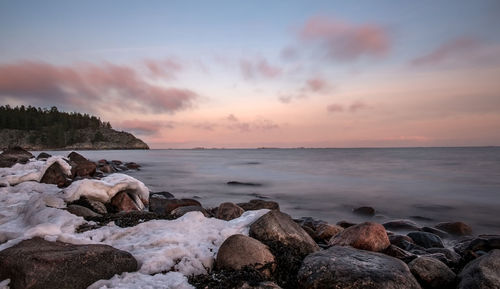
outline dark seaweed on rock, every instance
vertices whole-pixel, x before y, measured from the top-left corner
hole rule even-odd
[[[240,288],[245,282],[252,286],[257,286],[261,282],[266,280],[263,274],[257,270],[253,268],[249,267],[244,267],[239,270],[215,270],[208,274],[204,275],[200,275],[192,276],[188,277],[188,282],[192,285],[198,289],[233,289]]]

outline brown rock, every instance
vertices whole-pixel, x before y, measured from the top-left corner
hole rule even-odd
[[[263,269],[262,273],[269,277],[274,269],[274,265],[271,266],[271,270],[268,268],[263,268],[266,264],[271,264],[275,262],[275,258],[266,246],[257,240],[248,236],[237,234],[238,235],[233,235],[226,239],[221,246],[217,254],[216,261],[216,266],[221,269],[229,269],[238,270],[246,266],[249,266],[259,270]]]
[[[59,187],[63,187],[68,186],[71,182],[71,181],[65,173],[63,169],[59,163],[55,161],[52,165],[47,168],[43,176],[40,181],[40,183],[53,184],[57,185]]]
[[[125,164],[125,167],[129,169],[135,170],[139,170],[140,167],[142,167],[138,164],[134,162],[129,162]]]
[[[252,210],[268,209],[271,210],[279,210],[279,204],[276,202],[272,201],[268,201],[257,199],[253,199],[246,203],[238,203],[237,205],[244,209],[245,211]]]
[[[90,177],[94,175],[97,167],[95,163],[90,161],[81,155],[75,152],[71,152],[68,156],[72,168],[71,170],[73,178],[78,177]]]
[[[468,225],[462,222],[444,222],[436,225],[435,228],[446,232],[452,235],[458,236],[471,235],[472,235],[472,228]]]
[[[328,224],[320,224],[316,229],[315,234],[315,238],[313,238],[317,241],[323,241],[328,242],[331,238],[339,233],[345,229],[341,227],[336,225]]]
[[[418,257],[409,263],[408,266],[410,270],[422,287],[427,289],[439,289],[454,288],[456,276],[454,272],[449,269],[445,264],[438,260],[433,258],[427,257]]]
[[[84,289],[99,279],[109,279],[115,275],[124,272],[137,271],[137,261],[130,253],[116,249],[107,245],[76,245],[59,242],[50,242],[38,237],[24,241],[0,252],[0,280],[11,279],[9,286],[13,289],[23,288],[30,289],[56,288],[63,289]]]
[[[187,213],[192,212],[202,212],[205,217],[209,217],[209,215],[208,213],[203,207],[199,206],[182,206],[172,210],[170,214],[175,218],[178,218],[182,216]]]
[[[244,213],[244,209],[233,203],[227,202],[219,205],[215,217],[219,219],[226,220],[228,221],[239,217]]]
[[[179,207],[186,206],[202,206],[199,202],[193,199],[180,199],[170,198],[170,199],[158,197],[154,197],[150,197],[149,210],[156,213],[160,215],[168,215],[175,209]]]
[[[330,245],[351,246],[355,248],[372,251],[381,251],[387,248],[390,244],[390,242],[386,232],[383,226],[379,224],[371,222],[366,222],[348,228],[344,230],[332,238],[329,242]]]
[[[112,198],[110,203],[120,212],[122,211],[126,212],[133,211],[138,211],[142,210],[140,208],[128,194],[126,191],[123,191],[118,193]]]
[[[24,163],[28,162],[29,159],[34,157],[32,154],[22,148],[18,146],[12,146],[14,147],[10,147],[3,151],[0,155],[0,167],[10,167],[17,163]]]
[[[292,248],[302,254],[308,254],[319,250],[318,246],[312,238],[299,225],[295,223],[289,215],[276,210],[272,210],[261,217],[250,226],[250,236],[265,243],[279,243],[284,246]]]

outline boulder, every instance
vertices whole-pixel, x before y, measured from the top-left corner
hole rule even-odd
[[[314,241],[299,225],[295,223],[289,215],[276,210],[272,210],[261,217],[250,226],[250,236],[265,243],[279,243],[287,247],[292,248],[301,254],[308,254],[319,250],[318,246]]]
[[[445,264],[438,260],[433,258],[423,256],[415,259],[408,264],[410,270],[420,284],[424,289],[441,289],[454,288],[456,276],[456,274],[451,270]]]
[[[385,230],[396,231],[419,231],[421,230],[415,222],[408,220],[403,220],[395,220],[383,223],[382,225],[387,229]]]
[[[64,170],[58,162],[54,162],[52,165],[47,168],[45,172],[40,181],[40,183],[53,184],[57,185],[59,187],[65,187],[72,183],[71,182],[71,181],[65,173]]]
[[[364,207],[360,207],[353,209],[353,213],[359,215],[365,216],[369,216],[371,217],[375,215],[375,209],[371,207],[367,206],[362,206]]]
[[[78,205],[68,205],[67,210],[69,212],[75,215],[86,218],[87,217],[101,217],[103,216],[97,213],[96,213],[88,208]]]
[[[458,276],[460,281],[459,282],[458,289],[470,289],[474,288],[489,289],[496,289],[500,288],[500,250],[495,249],[484,255],[468,263],[463,269]]]
[[[93,176],[96,171],[97,167],[95,163],[90,161],[81,155],[75,152],[71,152],[68,156],[69,160],[70,160],[71,170],[73,177],[73,178],[78,177],[89,177]]]
[[[175,209],[179,207],[186,206],[201,206],[200,202],[193,199],[180,199],[170,198],[154,197],[150,197],[150,201],[149,208],[150,211],[158,214],[159,215],[168,215]]]
[[[444,248],[444,245],[440,237],[434,234],[427,232],[411,232],[406,235],[411,238],[415,243],[416,244],[425,248]]]
[[[142,207],[135,203],[135,201],[129,195],[126,191],[123,191],[118,193],[111,199],[110,203],[116,208],[118,212],[140,211]]]
[[[170,215],[174,217],[174,218],[178,218],[189,212],[202,212],[205,217],[209,217],[209,215],[208,213],[203,207],[199,206],[181,206],[183,207],[179,207],[171,211]]]
[[[462,222],[444,222],[436,225],[435,228],[446,232],[450,234],[455,236],[459,236],[472,235],[472,228],[468,225]]]
[[[220,269],[228,269],[239,270],[247,266],[254,268],[260,271],[267,276],[270,277],[275,266],[275,259],[273,255],[269,250],[267,246],[255,239],[241,234],[231,236],[224,241],[219,249],[216,259],[216,266]]]
[[[227,202],[220,204],[215,215],[216,218],[228,221],[239,217],[243,214],[244,210],[244,209],[237,205],[233,203]]]
[[[137,271],[137,261],[130,253],[116,249],[107,245],[76,245],[59,242],[50,242],[38,237],[29,240],[25,240],[14,246],[0,252],[0,280],[10,279],[10,289],[16,289],[20,288],[33,289],[38,288],[83,289],[100,279],[109,279],[115,275],[124,272]]]
[[[0,167],[10,167],[17,163],[27,163],[29,159],[33,158],[34,156],[30,153],[22,148],[18,146],[12,146],[14,147],[10,147],[3,151],[0,155]]]
[[[391,244],[391,245],[381,252],[387,255],[401,260],[406,263],[407,263],[418,257],[418,256],[411,253],[396,246]]]
[[[308,289],[346,288],[353,289],[370,288],[374,289],[378,288],[391,289],[419,289],[421,288],[410,272],[406,264],[399,260],[383,254],[355,249],[351,247],[333,246],[331,248],[310,254],[304,260],[297,276],[301,288]]]
[[[38,160],[45,160],[51,157],[51,155],[47,153],[43,152],[42,152],[35,158]]]
[[[387,248],[390,244],[390,242],[386,232],[383,226],[379,224],[371,222],[366,222],[345,229],[335,236],[329,241],[329,245],[347,246],[351,246],[355,248],[371,251],[381,251]]]
[[[279,205],[277,202],[271,201],[266,201],[258,199],[253,199],[246,203],[238,203],[237,205],[244,209],[245,211],[252,210],[268,209],[271,210],[279,210]]]

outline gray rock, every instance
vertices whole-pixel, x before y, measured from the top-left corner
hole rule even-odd
[[[345,229],[336,235],[329,241],[329,245],[350,246],[360,249],[379,252],[387,248],[390,244],[390,242],[385,229],[382,225],[376,223],[370,222],[365,222]]]
[[[457,288],[462,289],[500,289],[500,250],[495,249],[484,255],[468,263],[464,268],[459,275],[460,282]]]
[[[442,248],[445,246],[444,245],[440,237],[434,234],[426,232],[411,232],[407,234],[416,244],[425,248]]]
[[[50,242],[37,237],[29,240],[25,240],[14,246],[0,252],[0,280],[11,279],[9,286],[13,289],[23,288],[30,289],[54,288],[67,289],[83,289],[100,279],[110,279],[113,275],[137,270],[137,261],[130,253],[116,249],[107,245],[76,245],[59,242]]]
[[[255,239],[241,234],[233,235],[226,239],[221,246],[217,254],[216,263],[217,268],[222,269],[228,269],[239,270],[246,266],[254,268],[257,270],[261,270],[262,273],[269,277],[271,276],[275,260],[274,256],[269,250],[267,246]],[[266,267],[267,264],[272,264],[270,269]]]
[[[277,242],[285,246],[293,248],[302,254],[308,254],[319,250],[318,246],[314,241],[299,225],[295,223],[289,215],[276,210],[272,210],[261,217],[250,226],[250,236],[265,243],[270,242],[270,243]]]
[[[426,289],[441,289],[454,288],[456,276],[454,272],[449,269],[445,264],[438,260],[433,258],[427,257],[418,257],[409,263],[408,266],[410,270],[422,287]]]
[[[87,217],[101,217],[103,216],[85,207],[78,205],[70,205],[67,207],[67,211],[75,215],[86,218]]]
[[[399,260],[383,254],[356,249],[349,247],[334,246],[329,249],[310,254],[304,260],[297,277],[302,289],[327,289],[331,288],[340,289],[346,288],[353,289],[377,289],[381,288],[388,289],[419,289],[421,288],[410,272],[406,264]]]

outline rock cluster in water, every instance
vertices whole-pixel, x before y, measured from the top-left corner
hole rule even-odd
[[[179,199],[167,192],[151,192],[147,201],[131,187],[114,193],[107,201],[86,195],[68,202],[66,210],[89,221],[76,229],[80,232],[90,231],[113,222],[118,226],[126,228],[133,227],[151,220],[175,220],[191,212],[198,212],[209,218],[215,218],[227,221],[236,220],[247,211],[265,209],[270,210],[250,225],[248,235],[236,234],[229,236],[219,247],[212,266],[206,274],[194,274],[188,278],[191,285],[197,288],[384,288],[392,289],[461,288],[500,288],[500,235],[485,235],[473,236],[472,228],[461,222],[440,223],[433,227],[421,227],[412,221],[396,220],[382,224],[370,222],[356,224],[343,221],[333,224],[307,217],[295,220],[280,210],[278,203],[266,200],[252,200],[246,203],[225,202],[214,208],[204,208],[200,202],[194,199]],[[116,274],[137,271],[138,262],[130,253],[105,245],[78,245],[61,242],[52,242],[36,237],[21,242],[0,252],[0,282],[8,278],[10,288],[86,288],[98,280],[111,278]],[[41,178],[43,182],[57,185],[62,188],[70,186],[73,182],[84,179],[99,179],[112,173],[140,168],[138,164],[103,160],[94,163],[73,151],[66,160],[71,167],[70,175],[57,161],[53,163]],[[18,150],[9,155],[7,151],[1,159],[7,165],[26,161],[29,153]],[[373,217],[375,210],[368,206],[352,210],[356,214]],[[50,155],[42,153],[37,158],[46,160]]]

